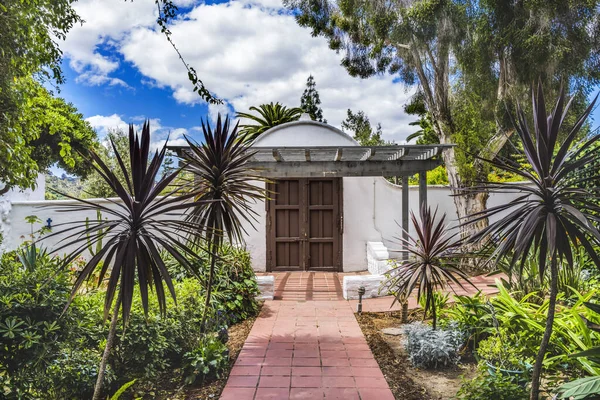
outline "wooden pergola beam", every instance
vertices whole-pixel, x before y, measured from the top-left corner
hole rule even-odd
[[[279,163],[251,161],[247,163],[247,167],[255,170],[256,174],[268,178],[285,178],[292,177],[296,178],[337,177],[351,177],[381,176],[385,177],[394,176],[411,176],[418,173],[436,168],[441,162],[440,160],[380,161],[368,161],[364,162],[350,161],[314,161],[306,162],[277,162]]]

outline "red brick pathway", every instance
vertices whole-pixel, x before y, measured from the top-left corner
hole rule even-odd
[[[338,300],[334,301],[269,301],[265,303],[232,370],[226,386],[220,400],[285,400],[289,399],[394,400],[393,396],[382,373],[369,348],[348,302]]]
[[[342,295],[341,282],[344,274],[304,272],[275,273],[275,301],[266,301],[231,372],[229,379],[221,395],[221,400],[286,400],[290,399],[393,400],[394,398],[380,369],[370,350],[353,313],[357,301],[344,301]],[[465,290],[455,287],[457,294],[473,294],[480,290],[489,295],[497,291],[488,285],[494,284],[494,277],[479,276],[471,279],[478,289],[465,285]],[[380,312],[401,309],[398,304],[391,308],[393,297],[386,297],[363,300],[363,312]],[[416,308],[417,302],[414,296],[409,301],[409,308]]]

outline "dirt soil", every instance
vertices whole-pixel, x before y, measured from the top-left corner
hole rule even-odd
[[[413,368],[405,353],[402,336],[394,336],[381,333],[381,329],[392,327],[399,327],[401,323],[401,312],[390,312],[388,313],[364,313],[360,316],[357,315],[357,319],[376,359],[396,399],[407,400],[450,400],[454,398],[462,382],[463,376],[467,379],[473,378],[476,373],[476,364],[468,360],[455,368],[432,370],[425,370]],[[409,321],[419,320],[423,317],[419,312],[409,315]]]
[[[229,373],[235,362],[252,327],[256,318],[250,318],[230,327],[228,331],[229,335],[229,340],[227,344],[230,356],[229,368],[220,378],[200,387],[189,387],[185,389],[183,398],[187,400],[214,400],[218,399],[229,377]]]

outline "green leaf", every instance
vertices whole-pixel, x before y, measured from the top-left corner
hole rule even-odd
[[[561,386],[559,390],[559,399],[566,399],[581,400],[591,395],[600,394],[600,376],[594,376],[590,377],[583,378],[570,382],[566,383]]]
[[[121,386],[110,399],[111,400],[119,400],[121,395],[123,395],[126,390],[134,384],[135,384],[136,380],[136,379],[133,380],[128,382]]]

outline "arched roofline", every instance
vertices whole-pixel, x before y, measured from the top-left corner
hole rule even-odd
[[[308,120],[297,120],[299,121],[294,121],[275,126],[276,127],[271,128],[259,136],[255,141],[253,145],[255,147],[261,147],[260,144],[261,141],[287,128],[298,126],[311,126],[320,128],[328,130],[340,136],[345,139],[349,139],[353,143],[356,145],[359,145],[357,141],[352,138],[352,137],[341,130],[328,124],[316,121]]]

